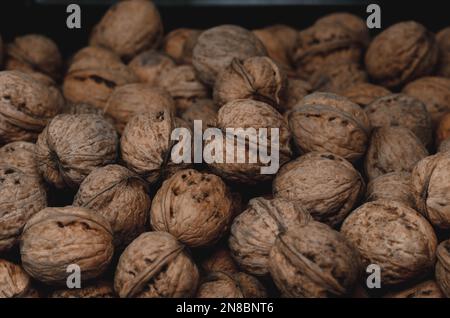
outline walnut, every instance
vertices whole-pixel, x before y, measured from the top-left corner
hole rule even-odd
[[[35,141],[38,135],[52,118],[61,111],[64,103],[62,96],[56,91],[35,80],[27,74],[16,71],[2,71],[0,74],[0,145],[14,141]]]
[[[264,286],[254,277],[245,273],[236,273],[212,272],[205,277],[199,286],[196,296],[198,298],[267,298],[267,293]]]
[[[437,282],[442,291],[446,296],[450,298],[450,240],[442,242],[438,247],[437,252],[437,260],[435,272]]]
[[[434,265],[437,242],[436,236],[432,227],[419,213],[401,202],[382,200],[366,203],[351,213],[344,222],[341,229],[341,233],[356,246],[362,256],[364,269],[371,264],[375,264],[381,267],[381,280],[384,285],[391,285],[406,282],[413,278],[417,277],[431,269]]]
[[[211,99],[198,99],[187,109],[181,114],[181,118],[188,122],[193,130],[194,124],[194,120],[198,120],[202,121],[202,129],[204,130],[208,128],[212,128],[216,126],[217,111],[217,107]]]
[[[369,83],[361,82],[350,86],[342,91],[341,94],[346,97],[351,101],[360,105],[363,109],[372,102],[377,99],[391,94],[389,90],[381,86],[376,85]]]
[[[295,227],[279,235],[270,253],[269,267],[272,278],[283,296],[288,297],[329,297],[344,296],[352,290],[360,274],[360,258],[356,250],[342,235],[325,224],[319,222],[311,221],[306,225]]]
[[[450,137],[446,139],[440,143],[438,150],[440,152],[446,152],[450,151]]]
[[[113,255],[112,231],[108,221],[100,215],[84,208],[68,206],[69,207],[49,208],[43,209],[32,217],[25,226],[20,241],[20,250],[23,267],[33,278],[45,283],[62,285],[66,284],[68,266],[74,264],[79,265],[81,272],[81,280],[85,281],[99,276],[107,267]]]
[[[68,114],[61,114],[54,118],[39,136],[36,146],[36,159],[38,163],[38,168],[44,179],[56,187],[61,188],[67,187],[76,188],[90,172],[96,168],[115,162],[118,154],[118,137],[112,125],[106,121],[103,117],[97,115],[89,114],[72,115]]]
[[[408,129],[401,127],[385,127],[375,128],[372,133],[370,145],[365,158],[364,165],[364,169],[367,177],[371,180],[381,175],[391,172],[411,172],[417,162],[426,157],[428,153],[426,149],[418,138]]]
[[[107,113],[106,115],[102,109],[101,109],[86,103],[73,103],[69,102],[67,103],[66,103],[65,107],[62,113],[67,114],[77,115],[82,114],[88,114],[101,116],[105,118],[110,124],[114,125],[115,123],[114,119],[110,116]]]
[[[207,258],[202,261],[201,266],[204,272],[208,273],[215,272],[235,273],[239,271],[228,249],[223,248],[219,248],[214,250]]]
[[[436,35],[436,39],[439,49],[439,62],[436,71],[437,75],[445,77],[450,77],[450,27],[446,27],[438,32]]]
[[[0,298],[28,298],[35,293],[31,285],[31,280],[29,276],[19,265],[15,264],[3,259],[0,259]]]
[[[199,276],[197,267],[190,257],[185,247],[176,240],[173,236],[168,233],[162,232],[148,232],[142,234],[129,245],[122,254],[120,258],[115,272],[114,287],[117,294],[121,297],[153,298],[158,297],[193,297],[197,287]]]
[[[192,64],[192,52],[198,37],[201,32],[200,30],[184,28],[180,28],[172,31],[167,34],[164,40],[163,47],[163,51],[175,60],[179,64]]]
[[[366,199],[367,202],[379,200],[383,199],[391,201],[398,201],[403,203],[413,208],[415,207],[415,199],[412,193],[411,180],[411,174],[408,172],[393,172],[381,175],[370,181],[367,186]]]
[[[139,235],[144,232],[148,214],[150,209],[151,201],[147,193],[147,187],[145,181],[141,179],[135,174],[126,168],[118,165],[110,165],[93,170],[81,184],[74,200],[74,205],[88,208],[105,217],[110,223],[113,233],[115,246],[121,248],[127,245]]]
[[[196,171],[197,170],[187,169],[178,172],[165,181],[154,197],[152,204],[150,216],[150,222],[153,229],[157,231],[165,231],[170,233],[182,243],[191,247],[207,246],[216,242],[227,231],[233,215],[231,195],[226,185],[220,178],[215,175]]]
[[[303,209],[301,205],[294,202],[279,198],[268,200],[260,197],[250,200],[248,208],[234,219],[229,240],[229,246],[233,257],[241,268],[247,272],[254,275],[265,275],[269,273],[268,264],[270,251],[274,244],[277,237],[292,227],[308,223],[311,218],[308,212]]]
[[[432,135],[431,118],[426,108],[425,104],[418,99],[404,94],[393,94],[379,98],[370,104],[364,109],[368,116],[372,127],[397,126],[404,127],[410,129],[422,142],[426,146],[430,145],[432,140]]]
[[[372,79],[376,82],[382,85],[390,88],[400,86],[417,78],[430,74],[433,70],[436,64],[438,57],[438,47],[434,35],[419,23],[412,21],[407,21],[395,24],[389,27],[376,36],[369,46],[365,56],[365,61],[366,69]]]
[[[273,183],[273,193],[276,198],[284,198],[295,202],[303,207],[315,219],[333,226],[340,224],[363,195],[365,191],[365,184],[359,172],[347,161],[341,157],[327,152],[311,152],[292,161],[283,166],[278,173]]]
[[[84,286],[82,288],[68,289],[62,289],[54,291],[51,295],[51,298],[114,298],[115,295],[112,283],[104,281],[100,281],[95,283]]]
[[[445,298],[436,281],[432,280],[428,280],[423,282],[422,282],[413,286],[402,290],[397,292],[391,292],[384,296],[386,298]]]
[[[18,141],[7,144],[0,148],[0,165],[6,165],[11,166],[15,168],[28,175],[33,176],[39,178],[39,174],[38,167],[37,163],[35,159],[35,151],[36,147],[33,143],[21,141]]]
[[[303,80],[295,78],[288,78],[288,79],[285,91],[284,101],[280,105],[280,111],[284,111],[286,112],[290,110],[297,104],[306,96],[313,92],[311,84]]]
[[[175,62],[168,56],[155,50],[149,50],[141,53],[132,59],[128,65],[129,67],[136,75],[141,82],[144,82],[150,85],[157,85],[159,77],[169,70],[175,67]]]
[[[266,56],[267,54],[265,47],[257,37],[249,31],[241,27],[234,25],[221,25],[207,30],[201,33],[198,38],[194,47],[192,61],[194,67],[201,81],[208,85],[212,86],[216,78],[220,71],[229,65],[233,58],[241,60],[254,56]]]
[[[442,142],[450,137],[450,112],[449,112],[442,116],[442,117],[438,124],[436,131],[436,144],[440,146],[441,142]]]
[[[344,97],[330,93],[319,93],[321,92],[308,95],[290,111],[288,115],[289,125],[293,135],[293,139],[297,147],[304,153],[312,151],[328,151],[343,157],[348,160],[353,162],[362,157],[366,150],[370,134],[370,126],[368,117],[360,107]]]

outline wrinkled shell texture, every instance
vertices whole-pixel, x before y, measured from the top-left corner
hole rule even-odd
[[[19,170],[28,175],[33,176],[39,177],[39,173],[37,163],[35,159],[35,144],[28,142],[22,141],[10,142],[12,143],[7,144],[0,148],[0,165],[6,165],[11,166]]]
[[[235,273],[238,272],[238,268],[231,255],[228,249],[222,248],[216,250],[204,260],[202,261],[201,266],[204,272],[208,273],[215,272]]]
[[[191,169],[181,170],[165,181],[153,199],[150,216],[150,222],[153,229],[157,231],[167,231],[177,238],[182,243],[192,247],[206,246],[215,243],[225,232],[229,227],[233,215],[231,195],[225,183],[216,175],[199,172]]]
[[[128,65],[130,69],[134,72],[140,81],[152,85],[156,85],[160,76],[169,70],[175,67],[175,62],[168,56],[155,50],[149,50],[141,53],[131,60]]]
[[[102,215],[109,221],[113,231],[115,245],[121,247],[126,246],[139,235],[144,232],[147,219],[150,208],[151,201],[146,192],[146,186],[145,181],[141,179],[135,174],[126,168],[118,165],[110,165],[97,169],[90,173],[81,184],[74,200],[74,205],[88,208]]]
[[[437,127],[436,134],[436,144],[438,145],[443,141],[449,138],[450,138],[450,113],[448,113],[443,116],[439,123]]]
[[[310,221],[311,217],[299,204],[283,199],[276,199],[268,200],[261,197],[251,200],[247,209],[234,219],[231,229],[229,244],[230,249],[233,256],[240,268],[251,274],[258,275],[265,275],[269,273],[268,266],[270,250],[273,246],[278,235],[295,226],[306,224]]]
[[[435,272],[437,282],[441,289],[447,297],[450,297],[450,240],[448,240],[443,242],[438,246],[437,255],[436,274]]]
[[[174,59],[178,64],[191,64],[192,60],[192,52],[195,45],[197,39],[201,32],[200,30],[184,28],[180,28],[172,31],[167,34],[164,40],[163,45],[163,51],[168,55]]]
[[[407,172],[394,172],[381,175],[370,181],[367,186],[366,197],[366,202],[373,201],[383,199],[393,201],[398,201],[403,203],[413,208],[415,207],[415,200],[414,196],[412,192],[411,181],[411,174]]]
[[[347,161],[341,157],[329,153],[321,152],[312,152],[286,164],[279,171],[273,183],[273,192],[275,197],[294,201],[302,206],[314,219],[328,224],[331,226],[336,226],[342,222],[364,193],[365,189],[364,181],[358,171]]]
[[[387,298],[445,298],[445,297],[437,283],[433,280],[429,280],[424,282],[423,282],[401,291],[393,293],[390,293],[385,296]]]
[[[51,298],[114,298],[115,296],[114,290],[112,284],[104,281],[87,286],[83,286],[82,288],[66,289],[57,290],[51,294]]]
[[[263,298],[267,297],[267,293],[264,287],[256,278],[245,273],[236,273],[232,274],[221,272],[216,272],[208,275],[199,286],[196,296],[198,298]]]
[[[401,127],[396,127],[387,127],[375,128],[372,133],[369,147],[364,162],[364,169],[367,177],[371,180],[381,175],[392,172],[411,172],[416,163],[427,156],[428,152],[419,139],[408,129]]]
[[[85,208],[68,206],[61,208],[47,208],[34,215],[27,223],[23,231],[20,244],[20,250],[23,268],[33,277],[48,284],[66,284],[67,274],[67,267],[72,264],[80,266],[82,282],[99,276],[107,267],[113,255],[112,231],[108,221],[98,214]]]
[[[369,83],[357,83],[353,85],[342,91],[342,95],[346,97],[351,101],[359,105],[364,108],[371,103],[377,99],[391,94],[389,90],[381,86],[376,85]]]
[[[419,23],[412,21],[408,21],[395,24],[387,28],[374,38],[367,51],[365,57],[365,62],[367,71],[372,79],[376,82],[387,87],[396,87],[402,85],[419,77],[430,74],[433,70],[437,62],[438,56],[438,47],[434,35]]]
[[[267,55],[266,49],[260,40],[250,31],[238,26],[232,25],[221,25],[207,30],[201,33],[198,38],[193,50],[193,56],[192,63],[201,81],[208,85],[212,86],[219,72],[228,66],[234,58],[241,60],[254,56],[263,56]]]
[[[366,150],[370,134],[370,124],[367,116],[363,110],[357,104],[353,103],[344,97],[330,93],[314,93],[307,96],[298,104],[292,109],[288,115],[289,125],[293,135],[293,140],[301,152],[305,153],[313,151],[327,151],[343,157],[348,160],[353,162],[363,156]]]
[[[450,137],[444,140],[444,141],[440,143],[438,151],[441,152],[445,152],[450,151]]]
[[[269,57],[286,68],[291,68],[292,58],[292,52],[294,48],[297,35],[297,31],[289,26],[283,25],[274,25],[262,29],[258,29],[252,31],[264,45],[266,47]]]
[[[304,226],[293,228],[278,237],[270,253],[269,264],[270,273],[277,287],[285,297],[329,297],[344,296],[350,292],[359,277],[361,264],[358,253],[355,249],[341,234],[322,223],[313,221]]]
[[[91,171],[98,167],[104,166],[115,162],[118,154],[118,137],[112,125],[100,116],[87,114],[75,115],[63,114],[55,117],[39,136],[36,146],[36,158],[39,170],[43,177],[50,183],[58,188],[70,187],[74,188],[78,186]]]
[[[114,286],[116,293],[121,297],[157,298],[164,297],[193,297],[196,290],[199,278],[198,269],[188,254],[183,245],[178,242],[172,235],[164,232],[148,232],[142,234],[127,247],[121,256],[115,273]]]
[[[362,256],[364,268],[370,264],[375,264],[381,267],[381,280],[384,285],[391,285],[407,281],[424,273],[434,265],[437,240],[433,228],[418,212],[400,202],[380,200],[367,203],[352,212],[343,224],[341,231],[347,239],[355,245]]]
[[[285,92],[284,101],[280,105],[280,111],[287,111],[293,108],[297,104],[306,96],[312,93],[313,89],[310,83],[306,82],[306,81],[294,78],[289,78]]]
[[[29,275],[18,265],[2,259],[0,259],[0,298],[20,298],[25,297],[30,290],[31,286],[31,281]]]
[[[446,27],[438,32],[436,35],[436,39],[439,49],[439,62],[437,67],[436,72],[439,76],[450,77],[450,27]]]
[[[209,99],[200,99],[195,101],[192,105],[181,114],[181,118],[190,124],[193,129],[194,125],[194,120],[200,120],[202,125],[202,130],[215,127],[217,115],[217,108],[213,101]]]

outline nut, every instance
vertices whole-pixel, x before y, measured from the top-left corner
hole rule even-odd
[[[215,272],[236,273],[239,271],[228,249],[223,248],[219,248],[214,250],[214,252],[201,262],[201,267],[204,272],[208,273]]]
[[[89,114],[98,115],[104,117],[110,124],[114,125],[115,123],[114,119],[110,116],[107,113],[106,115],[102,109],[101,109],[86,103],[75,103],[67,102],[65,108],[63,111],[64,114],[70,114],[74,115],[85,114]]]
[[[402,290],[397,292],[388,293],[384,298],[445,298],[436,281],[432,280],[429,280],[422,282],[413,286]]]
[[[436,39],[439,49],[439,62],[437,67],[436,72],[439,76],[448,77],[450,76],[450,27],[446,27],[438,32],[436,35]]]
[[[292,109],[297,104],[306,96],[313,92],[312,86],[308,82],[295,78],[289,78],[287,82],[285,93],[284,101],[280,105],[280,111],[288,111]]]
[[[39,178],[39,173],[37,163],[35,159],[35,144],[28,142],[18,141],[7,144],[0,148],[0,165],[6,165],[11,166],[30,176],[34,176]]]
[[[51,295],[51,298],[114,298],[115,296],[114,290],[112,284],[104,281],[100,281],[82,288],[68,289],[63,289],[54,291]]]
[[[132,59],[128,65],[129,67],[136,75],[141,82],[144,82],[150,85],[157,85],[159,77],[166,72],[171,69],[175,67],[175,62],[168,56],[155,50],[149,50],[141,53]]]
[[[172,31],[167,34],[164,40],[163,47],[163,51],[175,60],[179,64],[192,64],[192,52],[198,37],[201,32],[200,30],[184,28],[180,28]]]
[[[27,298],[34,293],[34,291],[31,285],[31,280],[29,276],[20,266],[0,258],[0,298]]]
[[[437,127],[436,134],[436,144],[440,146],[441,142],[442,142],[450,137],[450,112],[444,115],[441,119]]]
[[[211,99],[198,99],[187,109],[181,114],[181,118],[185,120],[190,125],[193,130],[195,120],[198,120],[202,122],[202,129],[204,130],[208,128],[212,128],[216,126],[217,111],[217,107]]]
[[[438,247],[437,252],[437,259],[435,277],[436,275],[436,280],[443,293],[448,297],[450,297],[450,240],[442,242]]]
[[[368,183],[366,195],[366,200],[367,202],[385,199],[391,201],[397,201],[405,204],[415,209],[415,199],[412,193],[411,180],[411,174],[407,172],[393,172],[381,175],[372,180]]]
[[[391,94],[389,90],[381,86],[375,85],[370,83],[366,83],[362,82],[363,83],[357,83],[348,87],[341,92],[343,96],[347,97],[351,101],[359,105],[364,108],[377,99]]]
[[[438,151],[441,152],[445,152],[450,151],[450,137],[446,139],[440,143]]]

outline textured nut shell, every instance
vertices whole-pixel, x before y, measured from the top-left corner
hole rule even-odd
[[[383,199],[391,201],[398,201],[403,203],[415,209],[415,200],[414,196],[412,192],[411,181],[411,174],[407,172],[393,172],[381,175],[370,181],[367,186],[366,197],[366,202],[373,201]]]
[[[164,39],[163,46],[163,51],[168,55],[172,57],[177,63],[182,64],[191,64],[192,60],[192,51],[197,39],[201,32],[200,30],[191,29],[185,28],[180,28],[172,31],[167,34]]]
[[[450,240],[442,242],[438,247],[437,252],[437,260],[435,276],[436,274],[436,280],[439,286],[445,295],[450,299]]]
[[[378,264],[381,269],[381,280],[385,286],[405,282],[424,273],[434,265],[437,240],[433,228],[421,215],[411,208],[399,202],[393,201],[380,200],[364,204],[349,215],[342,226],[341,231],[347,239],[355,245],[362,255],[364,269],[370,264]]]
[[[162,232],[148,232],[142,234],[127,247],[121,256],[115,273],[114,286],[116,293],[121,297],[141,297],[145,298],[166,297],[192,297],[196,290],[199,277],[198,270],[195,264],[185,250],[184,246],[179,243],[173,236],[168,233]]]
[[[420,283],[408,288],[397,292],[388,293],[384,298],[445,298],[445,297],[435,280],[429,280],[424,282]]]
[[[313,74],[309,81],[315,91],[329,92],[341,94],[343,90],[355,84],[367,82],[368,78],[366,73],[357,63],[341,62],[343,63],[336,62],[326,64]]]
[[[100,116],[89,114],[71,115],[67,114],[63,114],[55,117],[39,136],[36,146],[36,158],[41,175],[50,183],[58,188],[71,187],[76,188],[90,172],[96,168],[115,162],[118,154],[118,136],[112,125]]]
[[[269,256],[270,251],[273,246],[278,235],[288,230],[289,228],[308,223],[312,217],[299,204],[283,199],[275,199],[269,200],[259,197],[251,200],[247,209],[235,218],[231,227],[231,232],[229,240],[229,247],[232,254],[241,269],[253,275],[265,275],[269,272],[268,268]]]
[[[175,62],[168,56],[155,50],[149,50],[141,53],[132,59],[128,65],[129,67],[136,75],[141,82],[144,82],[150,85],[156,85],[160,76],[169,70],[175,67]]]
[[[438,125],[436,132],[436,144],[438,145],[443,141],[449,138],[450,136],[450,112],[449,112],[442,117]]]
[[[232,25],[221,25],[207,30],[201,33],[198,38],[194,47],[192,61],[194,67],[201,81],[208,85],[212,86],[219,72],[230,64],[234,57],[241,60],[254,56],[263,56],[267,55],[266,49],[259,39],[250,31],[238,26]]]
[[[202,129],[204,130],[208,128],[211,128],[216,126],[217,111],[217,107],[211,99],[200,99],[195,101],[192,105],[181,114],[181,118],[185,120],[193,129],[194,125],[194,121],[199,119],[202,123]]]
[[[273,183],[273,192],[275,197],[294,201],[302,206],[315,219],[333,226],[340,224],[365,192],[365,184],[359,172],[347,161],[341,157],[329,153],[321,152],[312,152],[300,157],[288,163],[281,168],[276,177]]]
[[[150,222],[153,229],[159,231],[165,231],[170,233],[174,236],[181,242],[191,247],[205,246],[215,243],[225,232],[228,228],[233,215],[231,195],[225,183],[216,175],[199,172],[191,169],[181,170],[165,181],[154,197],[152,204],[150,216]]]
[[[381,86],[376,85],[369,83],[357,83],[345,89],[341,92],[343,96],[347,97],[351,101],[359,105],[364,108],[372,102],[377,99],[391,94],[389,90]]]
[[[5,260],[0,259],[0,298],[21,298],[26,297],[31,290],[31,281],[29,276],[20,266]]]
[[[54,291],[51,295],[51,298],[114,298],[115,295],[112,283],[103,281],[100,281],[85,287],[84,286],[80,289],[77,288],[73,289],[63,289]]]
[[[290,110],[297,104],[306,96],[313,92],[312,86],[306,81],[294,78],[289,78],[287,82],[285,93],[284,101],[280,105],[280,111],[286,111]]]
[[[80,268],[82,282],[99,276],[107,267],[113,255],[112,231],[108,221],[98,214],[84,208],[68,206],[69,207],[49,208],[43,209],[32,217],[27,223],[23,231],[20,243],[21,258],[24,269],[34,278],[47,284],[66,284],[67,275],[67,267],[72,264],[77,264]]]
[[[228,249],[221,248],[219,249],[215,249],[213,253],[201,262],[201,268],[207,273],[216,272],[234,273],[238,272],[238,268],[233,259]]]
[[[98,115],[104,117],[107,121],[113,125],[115,124],[114,119],[110,116],[104,113],[105,112],[101,109],[86,103],[74,103],[68,102],[68,104],[67,102],[63,111],[64,114],[70,114],[74,115],[85,114]]]
[[[359,255],[352,245],[338,232],[333,230],[325,224],[312,221],[306,225],[291,229],[278,237],[270,253],[269,267],[272,278],[284,297],[316,297],[343,296],[350,292],[359,277],[361,265]]]
[[[446,139],[440,143],[438,151],[441,152],[445,152],[450,151],[450,137]]]
[[[373,80],[387,87],[394,87],[402,85],[417,78],[430,74],[433,70],[437,62],[438,54],[438,47],[433,34],[428,31],[419,23],[412,21],[407,21],[395,24],[386,29],[376,36],[369,46],[365,56],[365,61],[366,69]]]
[[[39,177],[39,173],[37,163],[35,159],[35,144],[28,142],[20,141],[8,143],[0,148],[0,165],[6,165],[11,166],[19,170],[28,175],[33,176]]]
[[[439,49],[439,62],[437,67],[436,72],[439,76],[450,77],[450,27],[446,27],[438,32],[436,35],[436,39]]]
[[[91,172],[81,184],[74,200],[74,205],[88,208],[105,217],[110,223],[113,233],[115,246],[122,247],[127,245],[139,235],[144,232],[151,201],[147,193],[145,181],[141,179],[135,174],[126,168],[118,165],[109,165],[98,169]]]

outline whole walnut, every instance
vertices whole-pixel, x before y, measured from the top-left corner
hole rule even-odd
[[[366,197],[367,202],[385,199],[385,200],[401,202],[413,208],[415,207],[415,199],[412,193],[411,180],[411,174],[408,172],[392,172],[390,173],[384,174],[377,177],[370,181],[367,186]]]
[[[113,255],[112,231],[108,221],[100,215],[82,207],[68,207],[45,208],[32,217],[25,226],[20,241],[20,249],[22,264],[25,270],[34,278],[45,283],[62,285],[66,284],[68,274],[67,267],[74,264],[80,267],[80,277],[82,282],[97,277],[105,271]]]
[[[217,111],[218,111],[217,107],[214,102],[210,99],[198,99],[188,108],[181,114],[181,118],[188,122],[193,129],[195,120],[201,121],[202,125],[202,129],[204,130],[208,128],[212,128],[216,126]]]
[[[65,107],[62,113],[67,114],[77,115],[82,114],[87,114],[96,115],[104,117],[107,121],[113,125],[115,124],[115,122],[113,118],[109,115],[104,113],[103,109],[96,107],[86,103],[73,103],[69,102],[67,103],[66,103]]]
[[[145,181],[126,168],[118,165],[108,165],[92,171],[81,184],[79,189],[74,199],[73,206],[80,206],[88,208],[105,217],[110,223],[113,233],[115,246],[121,248],[127,245],[145,230],[146,223],[151,204],[151,200],[147,194],[147,187]]]
[[[236,217],[233,222],[229,239],[229,247],[233,257],[236,261],[241,269],[253,275],[266,275],[269,271],[268,267],[269,255],[277,237],[292,227],[299,225],[306,224],[310,221],[311,217],[308,212],[305,211],[300,204],[280,198],[269,200],[262,197],[251,199],[246,210]]]
[[[199,276],[198,270],[185,247],[172,236],[168,233],[162,232],[147,232],[142,234],[129,245],[121,255],[116,269],[114,281],[114,289],[121,298],[130,297],[146,298],[189,297],[194,296],[198,284]]]
[[[62,289],[52,292],[51,298],[114,298],[115,295],[112,283],[104,281],[100,281],[86,286],[81,287],[83,288],[66,289]]]
[[[55,42],[46,36],[38,34],[30,34],[22,36],[16,37],[12,43],[7,46],[7,54],[5,64],[5,69],[12,70],[36,71],[47,75],[54,79],[59,79],[61,75],[62,63],[62,56]]]
[[[367,72],[374,81],[386,87],[397,87],[423,76],[429,75],[434,69],[438,60],[438,47],[434,35],[419,23],[412,21],[407,21],[394,24],[386,29],[376,36],[370,44],[365,56],[365,63]]]
[[[278,236],[270,253],[269,262],[269,270],[276,285],[284,297],[329,297],[344,296],[351,292],[360,275],[361,269],[360,258],[357,251],[342,235],[325,224],[318,222],[312,221],[305,225],[292,228]]]
[[[427,157],[418,162],[412,171],[411,182],[416,203],[418,210],[435,226],[444,229],[450,229],[450,185],[448,181],[450,174],[450,152],[444,152],[431,156]]]
[[[196,298],[267,298],[267,292],[264,286],[254,277],[245,273],[240,272],[236,273],[212,272],[207,275],[200,284],[197,291]]]
[[[165,181],[154,197],[151,208],[150,217],[150,222],[153,229],[157,231],[165,231],[170,233],[182,243],[190,247],[208,246],[216,242],[228,229],[233,215],[231,194],[223,181],[216,175],[201,172],[191,169],[187,169],[179,171]]]
[[[435,280],[428,280],[423,282],[422,282],[413,286],[402,290],[397,292],[391,292],[384,296],[386,298],[445,298],[445,297]]]
[[[371,180],[379,176],[392,172],[411,172],[416,163],[427,156],[428,152],[419,139],[407,128],[393,126],[391,127],[380,127],[373,130],[368,150],[364,162],[364,169],[367,177]]]
[[[214,249],[214,252],[201,262],[201,266],[202,270],[207,273],[215,272],[236,273],[238,272],[238,268],[231,255],[229,250],[224,248]]]
[[[446,152],[450,151],[450,137],[446,139],[440,143],[438,150],[440,152]]]
[[[151,1],[143,0],[132,0],[118,2],[109,9],[98,24],[93,29],[90,39],[90,45],[105,47],[115,52],[124,59],[130,59],[139,53],[147,49],[156,48],[161,44],[163,33],[163,27],[160,15],[156,7]]]
[[[424,104],[419,99],[403,94],[392,94],[380,98],[372,102],[364,109],[366,112],[372,126],[373,127],[398,126],[410,129],[422,142],[426,146],[430,145],[432,140],[432,134],[431,117]]]
[[[435,272],[436,280],[443,293],[450,299],[450,239],[440,243],[437,250],[437,260]]]
[[[436,34],[436,38],[437,44],[439,48],[439,62],[436,71],[437,75],[445,77],[450,77],[450,27],[446,27],[441,30]]]
[[[10,142],[12,143],[7,144],[0,148],[0,165],[6,165],[11,166],[30,176],[34,176],[39,178],[39,174],[38,167],[37,163],[35,159],[35,151],[36,147],[33,143],[22,141]]]
[[[367,106],[372,102],[377,99],[391,94],[389,90],[381,86],[376,85],[369,83],[362,82],[360,83],[356,83],[348,87],[341,92],[342,95],[346,97],[351,101],[359,105],[363,108]]]
[[[293,201],[302,206],[314,219],[328,224],[334,227],[341,223],[352,209],[365,193],[365,184],[359,172],[347,161],[341,157],[327,152],[311,152],[296,159],[284,165],[277,174],[273,184],[273,193],[276,198],[282,198]]]
[[[1,71],[0,76],[0,145],[14,141],[35,141],[37,137],[51,119],[62,110],[64,100],[57,90],[51,89],[24,73],[16,71]]]
[[[295,78],[288,78],[286,87],[285,92],[284,100],[279,106],[279,110],[286,112],[290,110],[297,104],[306,96],[312,93],[313,91],[311,84],[303,80]]]
[[[36,159],[38,163],[39,171],[46,181],[58,188],[62,188],[67,187],[76,188],[93,169],[115,162],[119,151],[118,146],[119,140],[116,132],[113,126],[102,117],[94,114],[82,114],[78,115],[62,114],[53,118],[49,124],[39,136],[36,146]]]
[[[441,142],[442,142],[450,137],[450,112],[447,112],[441,119],[438,124],[436,131],[436,144],[440,146]]]
[[[366,203],[351,213],[344,222],[341,229],[341,233],[356,246],[362,256],[364,269],[371,264],[378,265],[381,270],[381,281],[384,286],[406,282],[426,272],[434,266],[437,239],[433,229],[429,223],[417,212],[403,203],[395,201],[379,200],[372,202]]]
[[[257,57],[248,58],[242,61],[234,58],[229,65],[219,73],[214,85],[213,94],[213,98],[215,102],[219,107],[229,102],[239,99],[250,99],[262,101],[280,110],[280,102],[287,84],[287,78],[274,61],[267,57]]]
[[[366,150],[370,134],[370,125],[368,117],[360,107],[344,97],[330,93],[323,93],[319,92],[308,95],[289,112],[288,116],[289,124],[293,137],[294,142],[301,152],[305,153],[313,151],[326,151],[331,152],[343,157],[348,160],[354,162],[363,156]]]
[[[210,86],[214,84],[216,78],[220,71],[229,65],[234,58],[241,60],[254,56],[266,56],[267,52],[261,41],[250,31],[235,25],[220,25],[202,32],[197,39],[193,52],[192,63],[201,81]]]
[[[157,85],[160,76],[161,76],[166,72],[175,67],[175,63],[172,58],[166,55],[155,50],[148,50],[139,54],[131,60],[128,65],[130,69],[134,72],[140,81],[146,83],[150,85]]]
[[[35,292],[31,285],[31,281],[30,277],[19,265],[15,264],[3,259],[0,259],[0,298],[28,298],[34,294]]]
[[[114,89],[111,95],[110,95],[104,108],[105,113],[114,119],[116,129],[120,133],[122,133],[127,123],[135,114],[147,112],[151,111],[156,112],[168,110],[173,113],[175,112],[175,105],[174,101],[170,95],[166,90],[152,86],[146,83],[135,83],[121,86]]]
[[[178,64],[192,64],[192,52],[198,37],[201,32],[200,30],[185,28],[180,28],[172,31],[167,34],[164,39],[163,44],[163,51],[168,55],[174,59]]]

